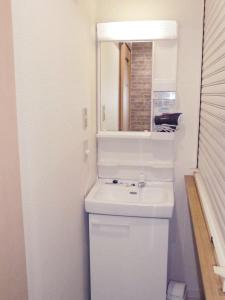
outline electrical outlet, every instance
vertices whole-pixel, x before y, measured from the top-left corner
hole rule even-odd
[[[90,153],[88,140],[86,138],[83,142],[83,149],[84,161],[86,161],[89,156]]]

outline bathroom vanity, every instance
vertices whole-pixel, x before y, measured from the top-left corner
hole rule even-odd
[[[96,184],[87,198],[85,204],[86,210],[89,214],[90,254],[91,284],[91,291],[92,299],[112,299],[147,300],[152,299],[165,300],[167,276],[167,260],[169,219],[172,215],[174,203],[173,194],[173,183],[145,183],[145,186],[140,186],[133,181],[121,181],[114,183],[109,180],[99,180]]]
[[[91,300],[166,300],[169,220],[172,216],[174,207],[173,180],[174,158],[174,133],[153,132],[153,116],[157,111],[162,113],[164,104],[158,107],[152,103],[165,103],[175,104],[176,85],[175,74],[176,64],[172,63],[172,67],[168,69],[163,68],[165,60],[165,53],[169,53],[170,63],[176,56],[176,46],[177,26],[175,21],[147,21],[143,22],[121,22],[98,24],[97,30],[98,42],[98,112],[97,155],[98,177],[97,181],[85,199],[85,208],[89,216],[90,260],[91,294]],[[140,69],[138,74],[131,73],[138,67],[130,65],[132,55],[138,62]],[[148,70],[144,68],[150,61],[145,58],[150,59],[157,58]],[[144,82],[143,86],[138,86],[135,97],[133,87]],[[144,52],[135,57],[134,52],[139,50]],[[136,76],[140,76],[136,83],[131,82]],[[143,88],[146,88],[143,95]],[[144,61],[145,66],[141,65]]]
[[[137,133],[132,132],[126,133],[109,133],[105,132],[97,134],[98,144],[98,179],[85,200],[85,208],[89,215],[90,261],[91,293],[91,300],[112,300],[116,299],[123,300],[166,300],[168,243],[169,221],[172,216],[174,207],[173,180],[173,148],[174,134],[168,133],[141,132]]]

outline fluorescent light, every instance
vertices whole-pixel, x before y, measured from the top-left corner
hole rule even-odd
[[[176,21],[171,21],[163,20],[157,21],[132,21],[127,22],[125,21],[121,22],[117,22],[97,23],[97,37],[99,41],[144,41],[148,40],[169,39],[177,39],[177,25]]]

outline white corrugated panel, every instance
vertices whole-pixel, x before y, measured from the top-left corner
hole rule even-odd
[[[204,33],[203,50],[202,83],[200,122],[199,149],[198,162],[199,173],[195,176],[200,192],[200,196],[204,195],[201,199],[203,203],[210,230],[214,243],[219,266],[225,269],[225,0],[205,0],[205,7]],[[225,290],[225,281],[224,283],[224,292]]]

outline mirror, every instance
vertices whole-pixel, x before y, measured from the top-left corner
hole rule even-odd
[[[166,113],[172,113],[176,111],[176,80],[177,58],[177,41],[174,36],[163,39],[162,31],[158,40],[154,30],[154,40],[146,39],[139,40],[135,37],[134,41],[126,39],[125,29],[122,33],[113,31],[114,36],[109,38],[110,29],[106,29],[104,39],[98,41],[98,55],[99,59],[98,63],[99,95],[99,131],[154,131],[154,116]],[[116,34],[123,34],[123,40],[116,40]],[[138,22],[133,23],[133,30]],[[129,32],[129,38],[133,33]],[[103,31],[99,31],[103,36]],[[122,22],[123,25],[127,22]],[[103,23],[105,25],[110,23]]]

